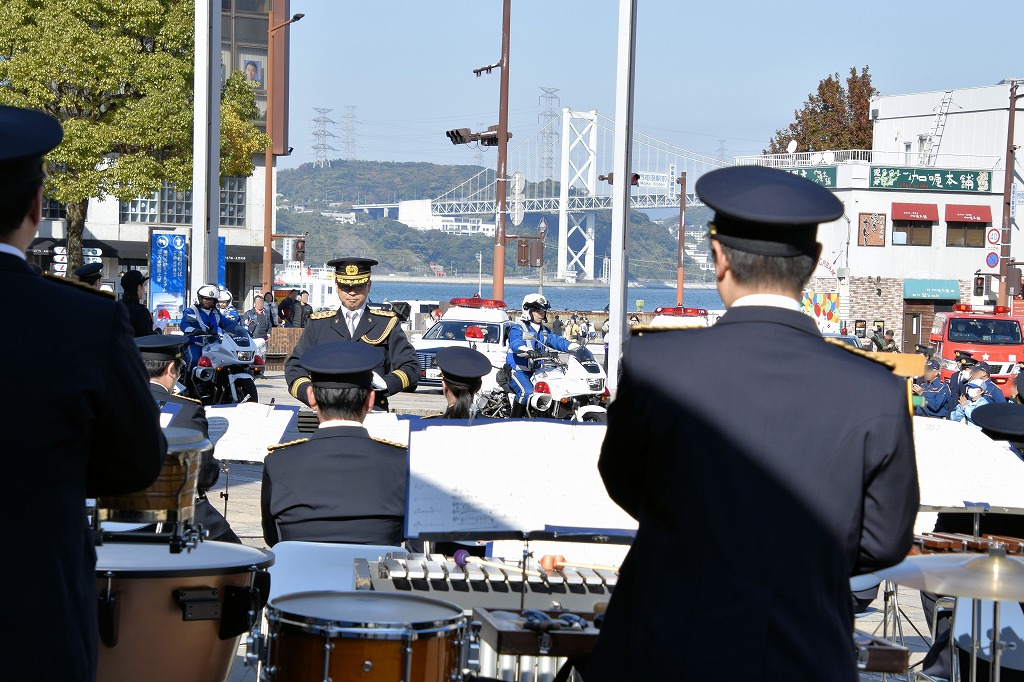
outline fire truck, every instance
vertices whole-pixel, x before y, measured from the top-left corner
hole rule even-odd
[[[953,312],[936,313],[929,339],[931,345],[935,347],[934,358],[939,362],[942,379],[946,380],[958,370],[955,360],[955,351],[968,351],[976,361],[985,362],[992,366],[991,380],[1008,396],[1007,380],[1018,371],[1018,362],[1024,362],[1024,344],[1020,322],[1017,318],[1010,315],[1010,308],[1005,306],[976,306],[958,304],[953,306]]]

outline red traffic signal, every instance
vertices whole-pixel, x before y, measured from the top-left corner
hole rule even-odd
[[[301,262],[305,260],[305,239],[296,239],[294,245],[294,252],[295,260]]]
[[[974,279],[973,296],[985,296],[985,276],[976,276]]]

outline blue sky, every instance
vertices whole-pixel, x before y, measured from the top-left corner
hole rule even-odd
[[[875,86],[885,95],[995,84],[1008,76],[1024,78],[1024,51],[1019,40],[1024,27],[1024,0],[990,0],[979,4],[938,0],[839,2],[835,0],[638,0],[635,129],[710,156],[760,153],[776,130],[786,125],[820,80],[829,74],[869,65]],[[307,14],[292,30],[290,141],[294,153],[277,161],[283,169],[313,160],[314,106],[334,109],[328,116],[341,124],[348,106],[356,106],[356,159],[474,164],[475,150],[450,144],[443,131],[460,126],[476,130],[497,123],[498,71],[476,78],[471,69],[499,61],[502,0],[292,0],[292,11]],[[618,0],[513,0],[510,82],[510,130],[523,140],[538,129],[540,86],[557,88],[561,107],[598,111],[613,118]],[[333,159],[343,157],[340,125],[335,131]],[[493,165],[493,148],[484,161]]]

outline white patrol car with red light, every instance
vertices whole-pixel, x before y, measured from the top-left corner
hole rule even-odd
[[[677,328],[706,327],[710,326],[708,310],[702,308],[682,307],[657,307],[655,311],[655,315],[646,326],[651,327]]]
[[[451,346],[466,346],[474,348],[485,355],[491,362],[492,372],[483,378],[483,391],[497,386],[496,373],[506,363],[507,339],[512,323],[507,314],[505,302],[500,300],[468,297],[451,299],[450,306],[440,319],[417,340],[413,342],[418,358],[421,372],[418,384],[422,386],[441,386],[441,377],[435,358],[437,350]]]

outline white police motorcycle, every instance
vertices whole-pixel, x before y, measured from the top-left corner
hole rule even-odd
[[[586,422],[606,422],[606,405],[610,394],[606,386],[607,374],[588,348],[582,346],[569,351],[561,351],[548,347],[530,354],[533,391],[527,405],[527,417]],[[477,414],[482,417],[506,418],[510,416],[514,393],[509,383],[511,370],[506,364],[497,374],[498,388],[478,393],[476,398]],[[535,338],[533,334],[524,334],[524,338],[531,340]]]
[[[219,339],[212,335],[206,336],[201,355],[191,373],[190,379],[189,394],[202,401],[204,405],[219,404],[238,404],[246,402],[258,402],[258,394],[254,378],[262,373],[264,360],[256,351],[256,344],[243,326],[239,325],[233,330],[224,332]]]

